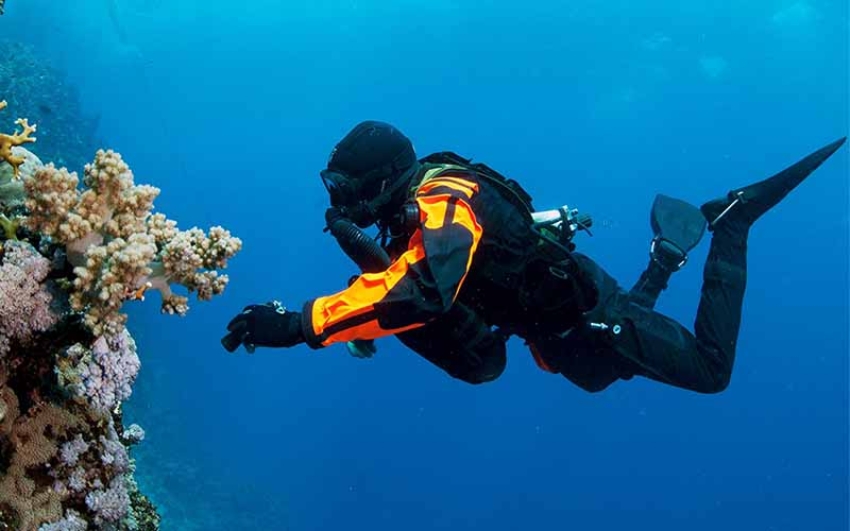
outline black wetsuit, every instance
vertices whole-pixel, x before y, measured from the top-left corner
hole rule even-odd
[[[462,304],[426,326],[396,335],[404,344],[454,377],[472,383],[487,382],[500,375],[506,364],[505,349],[499,334],[472,334],[464,323],[474,318],[467,309],[472,308],[490,325],[506,328],[527,340],[541,368],[560,374],[587,391],[600,391],[619,379],[627,379],[640,375],[672,385],[700,392],[719,392],[727,386],[733,365],[746,279],[746,236],[715,232],[705,269],[702,295],[695,326],[695,335],[674,320],[655,311],[647,303],[647,298],[624,289],[592,259],[578,253],[572,255],[598,291],[598,301],[590,311],[580,312],[568,306],[542,313],[491,279],[494,264],[507,275],[521,266],[530,243],[536,240],[521,212],[485,181],[477,180],[481,190],[471,201],[472,210],[483,229],[483,235],[465,283],[457,298]],[[570,301],[574,296],[571,286],[545,285],[551,300]],[[526,285],[545,281],[536,270],[525,278]]]
[[[336,342],[395,335],[407,346],[454,377],[470,383],[483,383],[499,377],[506,365],[506,339],[512,335],[524,338],[541,369],[562,375],[588,392],[602,391],[616,381],[637,375],[700,393],[717,393],[728,387],[735,358],[747,272],[747,239],[751,225],[799,184],[846,141],[842,137],[775,175],[702,205],[696,218],[707,221],[713,236],[704,269],[701,296],[693,330],[652,309],[672,270],[659,277],[650,266],[632,290],[626,290],[591,258],[558,245],[542,244],[540,234],[531,225],[531,197],[485,166],[425,165],[427,172],[411,197],[420,213],[413,227],[397,236],[387,248],[393,264],[384,272],[361,276],[344,291],[309,301],[304,308],[305,341],[316,349]]]

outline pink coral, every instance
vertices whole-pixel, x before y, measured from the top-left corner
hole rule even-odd
[[[56,323],[58,318],[51,309],[52,296],[42,283],[50,271],[50,262],[42,256],[28,243],[17,241],[6,241],[4,250],[2,267],[0,265],[0,354],[8,353],[12,340],[24,344],[31,340],[34,334],[48,329]]]

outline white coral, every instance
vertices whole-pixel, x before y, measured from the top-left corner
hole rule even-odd
[[[93,163],[86,165],[82,191],[78,189],[79,181],[76,174],[48,165],[24,180],[30,214],[24,223],[29,229],[43,233],[64,245],[76,276],[71,300],[72,308],[86,314],[86,322],[96,335],[115,334],[123,327],[127,317],[120,311],[126,301],[143,299],[146,289],[154,288],[162,293],[162,312],[184,315],[188,309],[188,298],[171,292],[171,284],[181,284],[203,301],[223,292],[229,279],[215,270],[225,268],[229,259],[241,249],[242,242],[221,227],[212,227],[208,234],[198,228],[180,231],[175,222],[158,213],[152,213],[154,199],[161,193],[157,187],[134,184],[133,173],[117,152],[99,150]]]

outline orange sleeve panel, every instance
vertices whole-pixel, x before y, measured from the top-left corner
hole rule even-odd
[[[483,232],[470,205],[470,200],[478,191],[477,183],[456,177],[438,177],[426,182],[418,191],[415,198],[420,210],[420,226],[411,237],[407,249],[383,272],[362,274],[345,290],[306,302],[303,314],[304,330],[308,345],[315,348],[356,339],[371,339],[395,334],[422,326],[448,310],[454,301],[472,264],[473,257]]]

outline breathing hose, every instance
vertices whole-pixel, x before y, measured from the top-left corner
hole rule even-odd
[[[336,209],[329,209],[326,219],[328,220],[328,228],[330,232],[336,239],[341,249],[364,273],[375,273],[383,271],[392,264],[388,254],[374,239],[370,237],[351,221],[335,213],[330,212]]]
[[[335,208],[330,208],[326,213],[326,219],[329,232],[334,236],[343,252],[360,268],[363,273],[376,273],[386,270],[391,264],[391,259],[385,250],[373,239]],[[349,351],[353,356],[363,358],[372,356],[376,351],[373,340],[354,340],[346,344]]]

